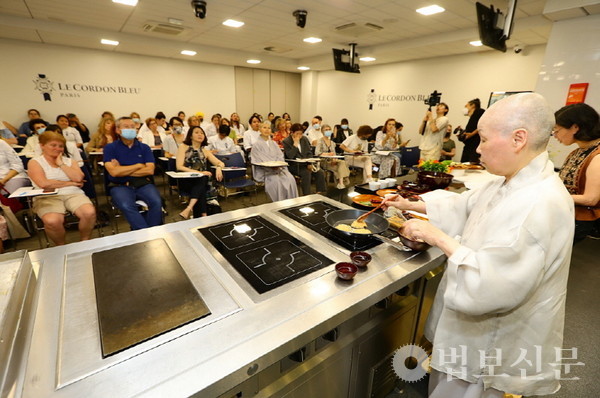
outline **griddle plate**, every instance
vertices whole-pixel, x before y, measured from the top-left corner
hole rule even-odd
[[[109,356],[195,320],[211,314],[209,310],[175,257],[164,239],[153,240],[103,251],[92,254],[92,261],[103,357]]]

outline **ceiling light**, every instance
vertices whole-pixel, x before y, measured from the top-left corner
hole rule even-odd
[[[111,45],[115,46],[119,45],[119,41],[112,40],[106,39],[101,39],[101,43],[107,45]]]
[[[367,62],[371,62],[376,60],[376,58],[367,56],[363,57],[360,57],[359,60],[362,61]]]
[[[197,54],[197,52],[192,50],[182,50],[180,53],[183,55],[193,56]]]
[[[444,12],[446,10],[445,9],[437,5],[431,5],[426,7],[420,8],[416,10],[417,12],[423,15],[432,15],[438,13]]]
[[[123,4],[125,5],[132,6],[136,6],[138,2],[138,0],[111,0],[115,3]]]
[[[183,20],[175,18],[168,18],[168,22],[173,25],[177,25],[179,26],[183,25]]]
[[[298,70],[307,71],[305,70],[310,70],[310,67],[306,66],[301,66],[297,67]]]
[[[254,59],[248,59],[246,62],[250,64],[260,64],[261,62],[260,60]]]
[[[230,19],[228,19],[222,23],[223,25],[231,27],[238,28],[244,25],[245,23],[243,22]]]
[[[304,43],[305,42],[310,43],[312,44],[321,42],[322,40],[321,38],[313,37],[303,38]]]
[[[469,42],[469,44],[476,47],[481,46],[482,46],[482,42],[479,40],[475,41],[473,41]]]

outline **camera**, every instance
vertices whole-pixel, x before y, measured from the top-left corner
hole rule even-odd
[[[428,99],[424,100],[424,104],[429,106],[430,109],[435,106],[439,104],[441,100],[441,97],[442,93],[438,93],[435,89],[430,95]]]
[[[195,16],[198,18],[203,19],[206,17],[206,10],[207,4],[205,0],[192,0],[191,3],[192,7],[193,7],[195,12]]]
[[[293,15],[296,19],[296,25],[301,28],[304,28],[306,24],[307,16],[307,11],[305,10],[294,10]]]
[[[525,46],[520,44],[516,44],[513,48],[514,53],[516,54],[520,54],[525,48]]]

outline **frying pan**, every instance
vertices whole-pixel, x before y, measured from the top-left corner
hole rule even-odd
[[[332,229],[335,234],[346,240],[356,243],[373,236],[401,250],[406,251],[406,247],[401,244],[379,234],[389,228],[389,222],[383,217],[377,214],[373,213],[366,218],[365,221],[367,228],[372,232],[367,234],[359,234],[340,230],[335,227],[339,224],[345,224],[349,225],[360,216],[366,213],[366,211],[355,209],[345,209],[341,210],[337,210],[328,214],[326,218],[327,223]]]

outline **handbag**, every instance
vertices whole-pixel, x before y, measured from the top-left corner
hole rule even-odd
[[[152,183],[150,177],[137,177],[133,176],[135,177],[130,177],[127,183],[127,185],[137,189],[144,186]]]
[[[3,187],[0,193],[0,202],[5,206],[9,207],[13,213],[15,213],[24,208],[24,206],[22,202],[15,198],[9,198],[10,193],[4,188]],[[8,194],[6,195],[8,196],[4,196],[4,193]]]

